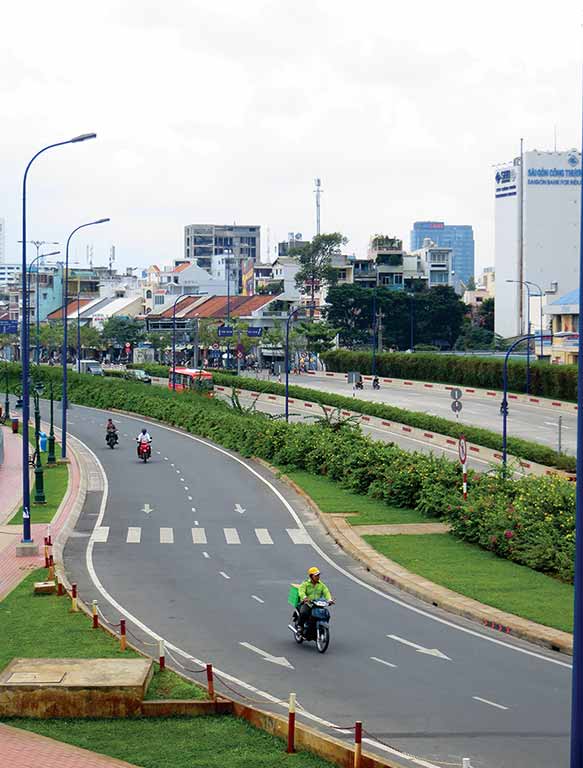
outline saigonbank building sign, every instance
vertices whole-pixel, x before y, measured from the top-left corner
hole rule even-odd
[[[526,180],[528,185],[535,186],[564,186],[581,185],[582,171],[580,164],[580,158],[576,152],[571,152],[560,158],[562,161],[561,166],[547,167],[536,165],[536,158],[531,155],[529,159],[534,162],[527,166]]]

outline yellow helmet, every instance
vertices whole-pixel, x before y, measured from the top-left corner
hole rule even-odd
[[[318,568],[316,567],[310,567],[307,572],[308,576],[311,576],[320,575],[320,572]]]

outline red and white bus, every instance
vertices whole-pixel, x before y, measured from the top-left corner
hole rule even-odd
[[[175,387],[173,387],[173,377],[171,371],[168,385],[170,389],[174,389],[178,391],[190,390],[195,391],[212,392],[213,388],[213,378],[211,374],[201,369],[193,369],[182,367],[176,367],[174,371]]]

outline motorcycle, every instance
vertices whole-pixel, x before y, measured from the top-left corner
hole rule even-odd
[[[114,447],[118,442],[118,436],[116,431],[109,430],[106,434],[106,443],[112,450]]]
[[[380,385],[378,379],[374,379],[372,385],[373,390],[377,390],[376,391],[380,390]]]
[[[355,388],[359,390],[363,390],[363,385],[362,380],[360,380],[355,383]]]
[[[139,458],[143,460],[145,464],[151,456],[151,448],[150,444],[144,441],[138,442],[138,454]]]
[[[321,653],[325,653],[328,648],[330,640],[330,632],[329,628],[330,612],[328,608],[332,603],[324,599],[319,599],[310,602],[311,612],[307,627],[303,628],[300,620],[299,607],[295,607],[292,617],[292,623],[287,626],[294,635],[296,643],[301,644],[305,641],[316,641],[317,650]]]

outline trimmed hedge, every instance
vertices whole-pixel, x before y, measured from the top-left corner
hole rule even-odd
[[[422,412],[411,411],[386,404],[367,401],[312,389],[293,385],[288,388],[290,397],[314,402],[377,417],[429,431],[457,438],[464,435],[469,442],[484,446],[498,451],[502,451],[502,438],[500,434],[481,428],[462,424]],[[559,454],[549,447],[515,437],[508,437],[507,444],[508,451],[516,457],[571,472],[575,472],[576,460],[574,456]],[[215,383],[224,386],[232,386],[236,384],[237,388],[280,395],[285,395],[285,386],[276,382],[247,378],[239,376],[234,382],[232,376],[212,371]]]
[[[115,408],[151,417],[209,439],[245,456],[256,456],[273,463],[327,476],[353,492],[382,499],[392,506],[416,509],[429,518],[446,516],[452,521],[454,535],[475,542],[499,555],[566,580],[572,580],[575,536],[575,485],[557,477],[503,480],[500,475],[478,475],[470,470],[468,502],[462,500],[459,463],[441,457],[404,451],[391,444],[375,441],[352,428],[344,427],[336,431],[319,424],[286,423],[258,413],[248,414],[236,412],[223,402],[192,393],[177,394],[162,388],[145,388],[141,383],[70,374],[70,401],[107,410]],[[60,371],[43,367],[38,373],[42,380],[60,382]],[[12,385],[16,384],[20,366],[10,366]]]
[[[383,353],[376,356],[376,370],[380,376],[501,390],[503,378],[503,359],[472,356],[420,353],[409,354],[399,353]],[[577,398],[577,365],[552,365],[542,362],[530,362],[530,394],[575,402]],[[364,374],[372,374],[372,354],[368,352],[354,352],[347,350],[334,350],[323,353],[321,357],[328,370],[338,372],[358,371]],[[508,367],[509,391],[520,393],[525,392],[526,372],[526,362],[510,360]]]

